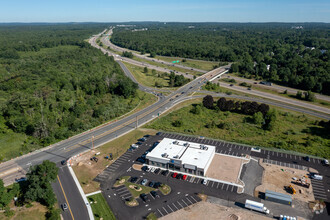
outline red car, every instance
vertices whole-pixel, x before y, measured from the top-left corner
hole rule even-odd
[[[176,178],[177,174],[178,173],[173,173],[172,176],[174,178]]]
[[[182,179],[185,180],[187,179],[187,175],[183,175]]]

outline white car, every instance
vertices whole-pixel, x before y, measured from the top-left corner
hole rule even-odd
[[[150,171],[151,172],[153,172],[157,169],[154,167],[152,167]]]
[[[203,185],[207,185],[207,182],[209,182],[205,179],[203,179],[202,183]]]

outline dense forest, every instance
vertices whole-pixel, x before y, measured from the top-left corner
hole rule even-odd
[[[23,134],[27,137],[19,150],[21,154],[50,144],[86,130],[127,112],[135,107],[139,101],[137,94],[137,85],[125,76],[119,65],[112,58],[105,55],[97,49],[93,48],[84,40],[104,29],[104,25],[98,24],[73,24],[69,25],[44,25],[22,26],[0,26],[0,136],[4,137],[16,134]],[[6,159],[10,156],[15,156],[19,152],[8,152],[3,150],[7,145],[2,145],[0,151],[1,159]]]
[[[329,57],[330,41],[330,24],[316,23],[291,24],[287,23],[262,23],[258,24],[222,23],[150,23],[146,24],[136,24],[136,26],[122,28],[116,27],[111,40],[114,44],[144,53],[155,53],[159,55],[180,57],[216,61],[222,61],[235,62],[230,71],[237,72],[245,77],[254,77],[258,79],[263,79],[300,89],[309,90],[330,95],[330,61]],[[143,31],[141,27],[149,29]]]

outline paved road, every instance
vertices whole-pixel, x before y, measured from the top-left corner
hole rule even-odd
[[[77,220],[88,220],[89,218],[88,213],[83,200],[67,166],[62,166],[58,163],[59,169],[58,180],[54,183],[52,185],[58,201],[59,207],[61,207],[61,204],[66,203],[68,204],[68,210],[64,211],[62,209],[62,215],[64,219],[72,220],[76,219]]]
[[[234,76],[235,75],[230,75],[230,78],[234,79],[239,82],[244,82],[248,83],[252,85],[256,82],[258,83],[258,86],[259,86],[266,89],[275,89],[279,91],[280,92],[284,92],[286,89],[289,94],[294,94],[294,95],[299,91],[305,92],[303,91],[305,90],[300,90],[288,87],[284,87],[284,86],[277,85],[273,83],[272,86],[268,86],[260,84],[259,83],[261,81],[256,80],[248,79],[240,77]],[[322,100],[324,100],[330,102],[330,96],[323,95],[319,94],[315,94],[316,98]]]
[[[270,99],[284,103],[290,104],[291,105],[295,105],[304,108],[324,113],[330,115],[330,108],[328,108],[316,105],[298,100],[277,95],[270,93],[263,92],[258,90],[254,90],[254,89],[249,90],[245,87],[241,86],[234,85],[236,86],[230,86],[230,84],[222,82],[220,82],[220,86],[226,88],[233,90],[260,97]]]

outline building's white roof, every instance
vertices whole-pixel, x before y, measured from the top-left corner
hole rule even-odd
[[[164,138],[153,150],[146,155],[146,158],[151,159],[158,159],[169,162],[173,159],[182,161],[182,164],[186,164],[196,166],[200,168],[207,168],[209,161],[213,158],[215,151],[215,147],[208,145],[203,145],[207,148],[201,150],[201,144],[172,139]],[[164,155],[166,152],[167,156],[165,158]],[[176,140],[178,143],[174,143]]]

